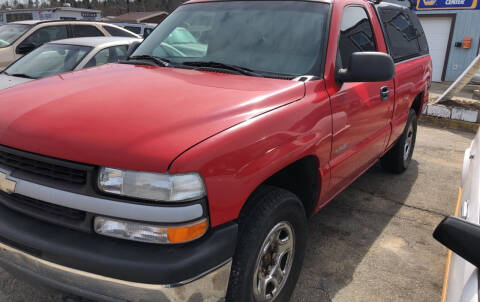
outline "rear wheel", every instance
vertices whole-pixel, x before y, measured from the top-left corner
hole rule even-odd
[[[239,226],[239,238],[234,258],[227,296],[227,301],[241,302],[266,301],[288,301],[292,293],[300,273],[306,245],[307,221],[305,211],[301,202],[292,192],[273,187],[266,186],[259,189],[252,197],[250,202],[255,205],[240,217]]]
[[[391,150],[388,151],[381,159],[381,164],[384,169],[394,173],[403,173],[408,167],[411,161],[412,156],[415,145],[417,129],[417,119],[416,112],[411,108],[409,115],[405,128],[402,134]]]

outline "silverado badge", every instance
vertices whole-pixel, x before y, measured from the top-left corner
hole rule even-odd
[[[0,172],[0,191],[10,194],[14,193],[16,185],[16,182],[11,180],[7,179],[7,174]]]

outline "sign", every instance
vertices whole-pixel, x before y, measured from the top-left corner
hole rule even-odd
[[[95,12],[81,12],[82,17],[89,18],[95,18],[97,15],[97,13]]]
[[[417,0],[416,10],[441,10],[450,9],[454,10],[463,9],[480,9],[480,7],[478,4],[478,0]]]
[[[470,49],[472,44],[472,37],[466,37],[465,39],[464,37],[462,44],[462,48],[466,49]]]

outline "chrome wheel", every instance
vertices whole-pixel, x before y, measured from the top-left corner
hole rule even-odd
[[[256,301],[273,301],[280,293],[285,284],[288,279],[294,258],[295,246],[295,235],[292,226],[287,222],[281,222],[274,226],[267,236],[262,245],[258,256],[256,262],[253,281],[253,292]]]
[[[408,161],[412,148],[414,132],[413,127],[414,126],[410,123],[409,127],[407,131],[407,136],[405,140],[404,149],[404,161]]]

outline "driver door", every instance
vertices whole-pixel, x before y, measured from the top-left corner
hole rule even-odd
[[[331,103],[333,118],[333,136],[331,156],[331,187],[334,193],[348,185],[377,159],[383,152],[390,134],[390,121],[392,114],[394,99],[394,91],[393,80],[383,82],[359,82],[338,84],[338,89],[331,97]],[[363,5],[349,5],[344,8],[339,36],[337,54],[335,65],[336,70],[347,67],[351,54],[355,52],[374,51],[381,51],[378,46],[379,42],[374,38],[382,33],[375,33],[366,9]],[[389,90],[388,97],[381,96],[382,92]]]

